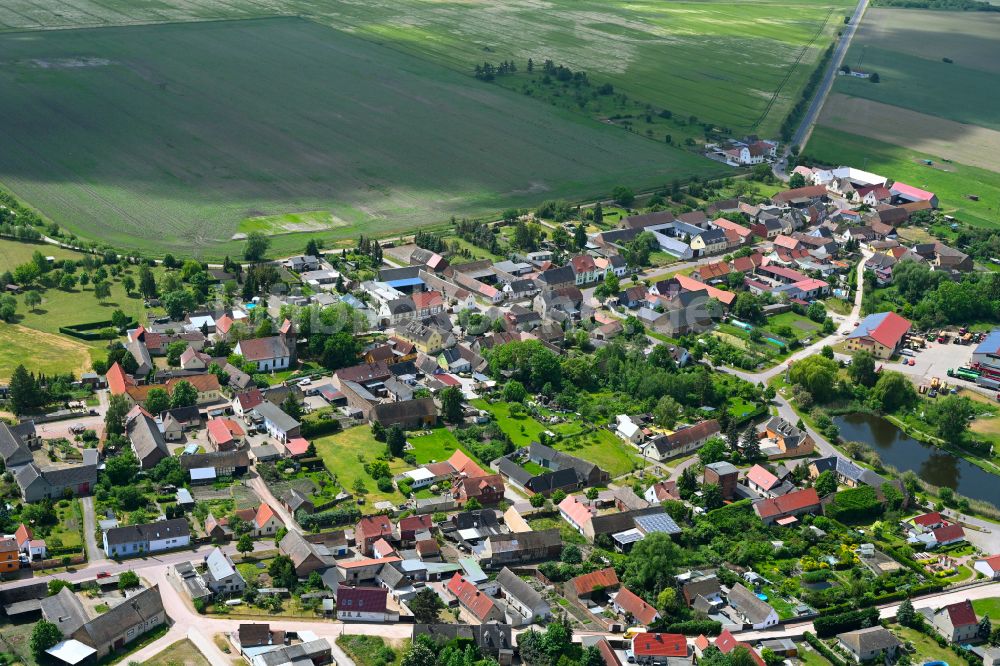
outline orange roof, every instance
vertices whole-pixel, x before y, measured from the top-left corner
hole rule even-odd
[[[678,274],[674,276],[681,288],[690,291],[706,291],[709,297],[715,298],[727,306],[732,304],[736,296],[735,293],[721,290],[703,283],[690,277]]]
[[[700,651],[707,649],[711,644],[709,640],[706,636],[702,634],[697,637],[694,641],[694,646]]]
[[[614,599],[614,604],[633,617],[644,626],[648,626],[659,618],[659,613],[656,608],[652,606],[623,586]]]
[[[427,291],[413,294],[412,297],[415,307],[418,309],[428,308],[439,305],[443,305],[443,299],[440,293],[436,291]]]
[[[797,490],[776,498],[762,500],[754,504],[755,509],[761,518],[768,518],[802,510],[814,506],[818,507],[820,503],[817,491],[813,488]]]
[[[208,433],[217,444],[223,444],[231,442],[238,437],[242,437],[245,433],[238,423],[231,419],[225,418],[213,418],[208,421],[206,425]]]
[[[20,524],[15,533],[15,540],[21,548],[25,542],[30,541],[33,537],[33,531],[23,523]]]
[[[174,387],[180,382],[185,381],[189,383],[200,393],[210,391],[218,391],[220,386],[217,375],[206,373],[205,374],[193,375],[172,378],[167,381],[165,385],[168,393],[172,393]]]
[[[728,629],[724,629],[720,634],[715,641],[715,647],[719,649],[723,654],[727,654],[735,648],[738,643],[732,633]]]
[[[687,657],[688,649],[685,636],[681,634],[649,633],[644,632],[636,635],[632,640],[632,650],[634,655],[638,656]]]
[[[598,571],[578,576],[571,581],[575,590],[578,595],[591,593],[597,588],[611,588],[619,586],[619,581],[614,567],[609,567]]]
[[[235,322],[234,322],[233,318],[226,314],[216,320],[216,331],[224,334],[227,333]]]
[[[460,450],[456,449],[447,461],[457,472],[471,478],[485,476],[489,475],[466,454]]]
[[[108,370],[106,374],[106,380],[112,395],[117,395],[124,394],[129,386],[134,384],[130,377],[126,374],[118,362],[115,362]]]
[[[258,529],[263,528],[269,520],[276,517],[275,511],[266,503],[262,503],[257,511],[254,521]]]

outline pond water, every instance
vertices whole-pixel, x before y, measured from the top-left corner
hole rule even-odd
[[[833,417],[834,423],[839,427],[841,436],[846,441],[854,440],[868,443],[878,452],[883,462],[901,471],[913,471],[919,478],[935,486],[948,487],[967,497],[982,500],[1000,507],[1000,477],[993,475],[961,458],[910,437],[884,418],[869,414],[848,414]]]

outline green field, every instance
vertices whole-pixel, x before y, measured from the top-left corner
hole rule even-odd
[[[558,450],[563,451],[585,460],[596,464],[610,473],[613,478],[626,474],[642,464],[636,450],[609,431],[603,428],[599,428],[590,432],[559,440],[553,446]]]
[[[872,139],[843,132],[828,127],[816,126],[805,152],[810,156],[828,164],[844,164],[858,166],[936,193],[940,200],[942,209],[975,226],[990,227],[1000,225],[1000,210],[997,203],[1000,199],[1000,174],[982,169],[954,163],[949,165],[949,171],[926,166],[919,161],[923,158],[935,157]],[[981,200],[973,201],[966,198],[967,193],[976,193]]]
[[[973,607],[978,616],[989,615],[991,619],[1000,619],[1000,597],[988,597],[990,598],[979,599],[972,601]]]
[[[301,230],[331,238],[355,238],[360,232],[388,234],[457,216],[479,215],[559,197],[576,199],[605,194],[622,182],[639,189],[695,175],[723,172],[717,163],[474,79],[463,73],[310,21],[280,17],[269,19],[0,34],[0,113],[6,130],[0,135],[0,182],[53,220],[80,235],[123,247],[215,257],[240,250],[233,234],[259,225],[274,233],[275,252],[302,250]],[[156,21],[168,19],[170,12],[146,7]]]
[[[545,3],[523,0],[500,3],[440,2],[433,0],[375,0],[363,4],[341,0],[280,0],[266,4],[241,0],[208,0],[197,3],[136,2],[129,0],[75,0],[71,5],[12,0],[0,6],[0,29],[18,30],[78,26],[100,26],[285,15],[301,16],[331,27],[344,28],[388,46],[424,57],[468,75],[476,62],[513,59],[520,66],[530,57],[540,64],[546,58],[612,84],[629,95],[684,117],[691,115],[745,132],[760,128],[761,134],[773,134],[796,99],[821,51],[828,45],[854,4],[843,0],[710,0],[706,2],[637,3],[620,0],[555,0]]]
[[[395,488],[391,493],[384,493],[378,490],[375,482],[364,470],[364,464],[380,457],[385,451],[385,444],[374,439],[369,425],[354,427],[331,436],[320,438],[313,442],[326,467],[347,491],[353,493],[356,480],[361,478],[367,489],[365,496],[367,504],[363,511],[370,512],[375,502],[383,501],[402,502],[404,498]],[[408,466],[400,459],[393,459],[389,464],[393,476],[406,470]]]

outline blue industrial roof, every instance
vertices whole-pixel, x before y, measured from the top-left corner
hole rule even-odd
[[[405,278],[387,281],[386,284],[394,288],[416,286],[424,284],[424,280],[418,277],[412,278]]]
[[[867,336],[881,324],[889,314],[889,312],[883,312],[869,315],[860,321],[858,326],[848,335],[848,339]]]
[[[1000,329],[997,329],[988,334],[984,340],[974,349],[974,354],[989,354],[996,355],[1000,350]]]

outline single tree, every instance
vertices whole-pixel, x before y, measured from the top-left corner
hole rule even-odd
[[[24,298],[24,302],[27,307],[33,311],[42,303],[42,296],[37,290],[30,290],[25,293]]]
[[[127,570],[120,573],[119,576],[118,586],[121,591],[140,586],[140,581],[138,576],[133,570]]]
[[[94,282],[94,295],[99,301],[104,302],[111,296],[111,284],[105,280]]]
[[[42,618],[35,624],[32,630],[29,646],[32,653],[36,660],[41,660],[46,657],[45,652],[64,639],[63,638],[62,632],[57,625]]]
[[[124,432],[125,418],[131,408],[126,395],[110,395],[108,408],[105,414],[105,430],[108,435],[122,435]]]
[[[414,621],[418,624],[437,624],[440,611],[444,609],[444,605],[439,596],[434,590],[429,587],[424,587],[407,603],[414,616]]]
[[[156,387],[149,390],[146,397],[145,407],[148,412],[153,415],[158,415],[170,408],[171,401],[170,396],[164,388]]]
[[[190,382],[183,380],[175,384],[171,397],[171,408],[188,407],[196,405],[198,398],[198,391]]]
[[[237,551],[245,556],[249,553],[253,552],[254,548],[254,543],[251,535],[248,533],[240,536],[236,547]]]
[[[462,420],[463,412],[462,406],[463,400],[463,395],[461,389],[456,386],[449,386],[440,392],[441,410],[442,418],[449,423],[458,423]]]
[[[131,296],[134,291],[136,287],[136,283],[134,278],[129,275],[125,275],[122,279],[122,285],[126,293],[126,295]]]
[[[244,248],[244,260],[255,263],[263,260],[270,245],[270,239],[261,232],[257,231],[253,231],[248,234]]]
[[[400,426],[395,424],[386,429],[385,433],[386,447],[392,457],[402,457],[405,451],[406,439],[405,433]]]
[[[825,470],[819,474],[814,483],[814,487],[818,495],[824,497],[836,491],[838,485],[835,473],[831,470]]]

